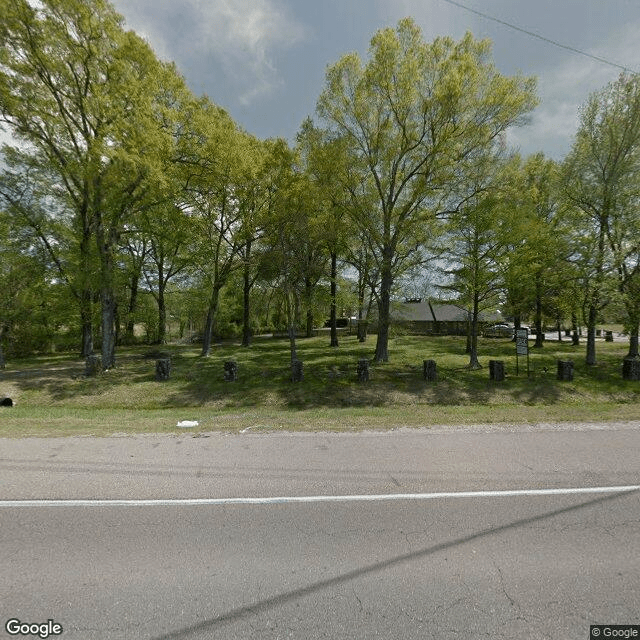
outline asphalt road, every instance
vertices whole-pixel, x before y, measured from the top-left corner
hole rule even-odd
[[[228,435],[0,440],[0,637],[13,637],[5,629],[6,620],[62,625],[62,640],[120,639],[185,640],[212,638],[408,638],[548,638],[589,639],[589,624],[640,624],[640,491],[512,495],[486,492],[497,491],[636,486],[640,484],[640,424],[444,429],[353,434],[254,434]],[[259,503],[108,503],[115,499],[263,498],[276,496],[300,500]],[[310,501],[303,497],[429,494],[396,500]],[[10,503],[16,500],[48,500],[47,505]],[[470,492],[464,497],[431,494]],[[104,502],[58,503],[66,499]]]

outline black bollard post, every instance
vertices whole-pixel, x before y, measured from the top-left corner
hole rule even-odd
[[[357,376],[358,382],[365,382],[369,381],[369,359],[359,359],[357,367]]]
[[[496,360],[490,360],[489,365],[490,379],[496,381],[504,381],[505,377],[504,362]]]
[[[238,375],[238,367],[236,361],[226,361],[224,364],[224,380],[230,382],[237,381]]]
[[[432,382],[437,382],[437,368],[435,360],[423,360],[423,376],[425,381]]]
[[[156,369],[155,376],[157,381],[164,381],[169,380],[170,376],[171,368],[171,358],[161,358],[156,361]]]
[[[557,379],[563,381],[573,381],[573,368],[574,364],[573,361],[567,361],[557,360]]]

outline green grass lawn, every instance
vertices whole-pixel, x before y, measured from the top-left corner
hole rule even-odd
[[[216,346],[209,358],[199,357],[199,348],[169,345],[161,348],[172,357],[172,378],[164,383],[155,381],[155,358],[150,347],[120,349],[117,355],[118,367],[95,378],[84,377],[84,362],[65,353],[10,362],[0,374],[0,396],[11,396],[17,405],[0,409],[0,436],[184,432],[175,426],[179,420],[197,420],[200,426],[189,431],[234,430],[350,430],[460,424],[622,420],[640,420],[640,383],[621,380],[621,366],[628,344],[597,342],[598,365],[589,368],[584,364],[585,346],[573,347],[568,339],[561,343],[548,341],[542,350],[531,350],[529,378],[525,358],[520,357],[520,373],[516,375],[515,345],[507,339],[480,339],[481,371],[466,370],[465,338],[445,337],[397,336],[389,344],[390,363],[371,366],[369,383],[356,382],[357,359],[371,358],[375,344],[375,335],[364,344],[347,335],[341,337],[340,348],[329,348],[327,336],[298,340],[298,355],[304,364],[304,382],[294,384],[290,380],[288,341],[268,338],[256,339],[249,349],[233,343]],[[568,383],[556,380],[557,359],[574,361],[574,380]],[[503,382],[489,381],[489,359],[504,360],[507,377]],[[422,360],[436,360],[440,381],[429,384],[422,379]],[[223,381],[223,362],[235,359],[239,370],[238,382]]]

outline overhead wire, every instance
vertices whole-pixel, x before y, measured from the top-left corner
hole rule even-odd
[[[631,74],[637,73],[624,66],[595,55],[586,52],[571,46],[563,44],[534,32],[523,28],[511,23],[474,9],[455,0],[443,0],[443,1],[477,15],[488,20],[492,21],[558,47],[573,52],[600,62],[620,69]]]

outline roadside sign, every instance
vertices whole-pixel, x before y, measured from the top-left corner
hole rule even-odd
[[[528,329],[516,329],[516,347],[517,355],[528,355]]]

